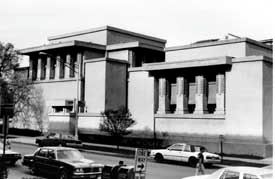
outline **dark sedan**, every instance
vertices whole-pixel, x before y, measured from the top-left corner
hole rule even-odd
[[[35,142],[37,145],[41,147],[46,146],[60,146],[77,147],[82,147],[82,142],[80,140],[76,140],[73,136],[65,134],[57,133],[51,133],[47,135],[46,136],[41,138],[37,138]]]
[[[37,149],[33,154],[24,156],[22,164],[30,168],[33,173],[38,173],[36,172],[44,173],[49,175],[56,176],[60,179],[70,179],[83,178],[87,178],[91,179],[92,178],[97,179],[101,178],[101,176],[103,165],[94,163],[94,161],[90,160],[84,158],[82,154],[76,149],[65,147],[43,147]]]

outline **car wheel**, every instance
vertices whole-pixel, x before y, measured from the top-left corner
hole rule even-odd
[[[158,153],[157,153],[155,157],[155,160],[158,162],[162,162],[164,158],[163,158],[162,154]]]
[[[188,164],[192,167],[196,167],[198,160],[198,159],[194,157],[190,157],[188,161]]]
[[[59,177],[59,179],[68,179],[69,177],[68,176],[68,172],[67,174],[66,170],[61,170]]]
[[[37,170],[35,166],[31,166],[30,168],[31,174],[36,174],[37,172]]]

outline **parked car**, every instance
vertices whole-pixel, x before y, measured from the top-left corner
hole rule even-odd
[[[8,143],[5,148],[6,148],[5,153],[5,162],[12,165],[16,165],[15,164],[17,161],[18,160],[22,158],[20,153],[14,151],[13,152],[10,148]],[[2,158],[3,154],[3,149],[4,147],[2,142],[0,142],[0,158]]]
[[[205,175],[186,177],[181,179],[273,179],[273,173],[272,169],[268,169],[252,167],[228,167],[217,170],[216,172],[215,172],[209,175]]]
[[[93,178],[97,179],[101,178],[101,176],[103,165],[101,164],[96,164],[94,161],[86,159],[83,156],[77,149],[65,147],[41,147],[36,150],[33,154],[24,155],[22,164],[30,168],[33,173],[41,172],[47,174],[56,176],[61,179],[68,179],[73,178],[71,179],[84,178]]]
[[[165,159],[166,160],[172,160],[176,161],[187,162],[190,166],[195,167],[198,161],[198,155],[201,146],[192,145],[184,143],[177,143],[172,145],[165,149],[161,149],[151,150],[150,153],[150,157],[155,159],[155,160],[159,162]],[[221,163],[221,158],[220,156],[216,154],[210,153],[206,151],[205,153],[204,151],[204,160],[205,164]]]
[[[77,147],[82,147],[83,144],[82,143],[80,140],[76,140],[74,137],[75,136],[65,134],[57,133],[51,133],[41,138],[36,138],[35,144],[36,143],[39,147],[48,146],[60,146]]]

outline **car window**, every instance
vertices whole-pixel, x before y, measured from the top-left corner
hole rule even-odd
[[[191,146],[190,145],[186,145],[184,151],[187,152],[191,152]]]
[[[173,145],[168,148],[169,150],[178,151],[182,151],[183,149],[183,145],[179,144],[175,144]]]
[[[256,176],[251,174],[244,174],[243,177],[243,179],[260,179]]]
[[[231,171],[225,170],[227,171],[224,171],[220,178],[221,179],[239,179],[240,173],[239,172]]]
[[[37,156],[41,157],[45,157],[46,159],[48,151],[47,149],[41,149],[37,154]]]
[[[56,159],[55,155],[54,150],[49,150],[48,153],[48,158],[55,159]]]

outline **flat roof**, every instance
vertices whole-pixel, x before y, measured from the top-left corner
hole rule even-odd
[[[88,42],[75,40],[70,41],[56,43],[52,43],[40,46],[33,47],[19,50],[21,54],[27,54],[42,51],[54,49],[68,47],[76,46],[77,47],[91,48],[93,49],[104,50],[107,48],[104,45],[96,44]]]
[[[199,59],[187,60],[183,61],[169,62],[148,63],[141,67],[138,67],[130,69],[129,71],[156,71],[160,70],[177,69],[185,68],[198,67],[210,66],[225,65],[231,65],[232,63],[232,58],[234,57],[225,56],[221,56],[223,57],[218,57]]]
[[[48,37],[48,40],[55,40],[70,37],[87,34],[96,32],[101,31],[108,30],[117,32],[134,36],[146,39],[148,39],[159,42],[164,43],[166,43],[166,40],[159,38],[138,33],[122,29],[110,26],[103,26],[101,27],[93,28],[81,31],[74,32],[62,34],[60,35],[52,36]]]
[[[270,46],[255,40],[253,40],[249,38],[235,38],[237,39],[221,40],[216,41],[201,43],[195,43],[187,45],[179,46],[169,47],[165,48],[165,50],[166,52],[171,51],[181,50],[194,48],[198,48],[210,46],[224,45],[228,44],[244,42],[250,43],[267,49],[272,50],[272,47]]]
[[[117,44],[107,45],[106,49],[107,51],[118,50],[124,49],[135,48],[139,47],[141,48],[152,49],[150,50],[164,51],[164,48],[158,47],[160,46],[155,46],[150,44],[142,43],[138,41],[134,42],[123,43]]]

